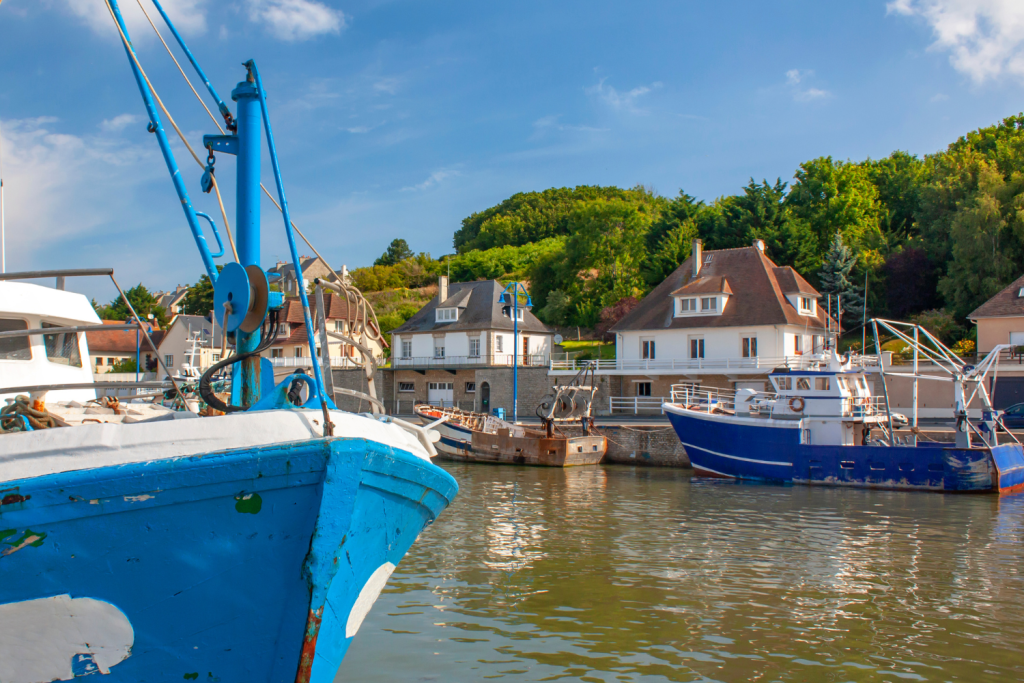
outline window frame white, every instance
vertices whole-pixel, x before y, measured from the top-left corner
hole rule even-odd
[[[656,340],[653,338],[640,338],[640,344],[641,348],[640,351],[642,360],[656,360]]]

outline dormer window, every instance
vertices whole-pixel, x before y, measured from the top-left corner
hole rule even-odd
[[[697,310],[697,300],[694,298],[677,298],[677,314],[688,313],[693,312]]]
[[[815,315],[815,302],[813,298],[804,296],[798,296],[799,313],[803,315]]]
[[[503,315],[510,318],[512,317],[512,311],[515,310],[516,312],[516,320],[520,322],[524,321],[524,308],[520,307],[518,309],[514,309],[510,306],[505,306],[502,310]]]
[[[1024,298],[1024,287],[1023,287],[1019,289],[1018,296],[1020,298]]]
[[[717,311],[717,297],[705,297],[701,299],[701,312],[713,312]]]
[[[439,308],[436,312],[436,322],[453,322],[458,320],[458,308]]]

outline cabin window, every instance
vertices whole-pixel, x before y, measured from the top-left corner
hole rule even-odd
[[[860,389],[864,395],[867,395],[868,389],[866,381],[864,377],[857,377],[857,384]]]
[[[796,390],[810,390],[810,378],[806,377],[798,377],[796,383]]]
[[[782,391],[786,391],[791,390],[792,386],[791,379],[790,377],[776,377],[774,381],[778,390]]]
[[[690,338],[690,358],[695,359],[703,359],[705,350],[704,337]]]
[[[403,339],[401,342],[401,357],[407,359],[412,357],[412,344],[411,340],[407,339]]]
[[[841,377],[837,377],[837,381],[841,390],[845,392],[849,392],[849,387],[846,378]]]
[[[645,360],[650,360],[655,359],[656,356],[655,341],[650,339],[641,340],[641,358]]]
[[[469,338],[469,356],[476,358],[480,356],[480,337],[474,338]]]
[[[757,337],[743,337],[741,340],[741,345],[742,357],[747,358],[752,358],[757,357]]]
[[[821,391],[830,391],[830,377],[819,377],[815,379],[815,389]]]
[[[717,297],[705,297],[701,299],[701,311],[717,311]]]
[[[79,350],[78,333],[60,333],[58,334],[44,334],[43,336],[47,359],[53,363],[75,367],[82,367],[82,362]],[[46,328],[61,327],[61,325],[43,322],[41,327]]]
[[[636,396],[641,397],[650,397],[652,394],[652,382],[636,382]]]
[[[415,392],[415,386],[413,382],[399,382],[398,391],[404,393]]]
[[[0,359],[5,360],[31,360],[31,350],[28,336],[20,337],[14,337],[0,338]],[[0,319],[0,331],[27,330],[28,326],[26,321],[13,319]]]
[[[476,392],[476,382],[465,382],[465,393],[471,394]]]

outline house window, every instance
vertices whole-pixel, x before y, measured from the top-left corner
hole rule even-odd
[[[706,297],[701,299],[701,311],[717,311],[717,297]]]
[[[436,318],[436,322],[450,322],[458,320],[458,309],[454,308],[446,308],[444,309],[437,309]]]
[[[813,300],[809,297],[805,297],[801,296],[799,299],[799,309],[801,314],[805,314],[809,315],[813,314],[814,308],[814,304]]]
[[[434,358],[441,359],[445,357],[445,342],[443,338],[434,338]]]
[[[409,393],[415,391],[415,386],[413,382],[399,382],[398,387],[398,391],[404,393]]]
[[[338,333],[344,332],[344,321],[338,320],[334,320],[334,331]]]
[[[742,357],[747,358],[753,358],[757,357],[757,337],[743,337],[741,340],[741,345]]]
[[[108,358],[108,365],[114,365],[117,361],[117,359],[113,358]]]
[[[690,358],[695,359],[703,359],[705,350],[704,337],[690,338]]]
[[[812,352],[816,353],[824,350],[824,337],[815,334],[812,338],[812,345],[813,349]]]
[[[704,264],[709,264],[712,262],[713,258],[713,254],[707,254],[704,260]]]
[[[97,357],[96,360],[96,364],[99,368],[100,367],[103,365],[103,358],[101,357]]]
[[[19,336],[15,337],[0,338],[0,359],[7,360],[31,360],[31,353],[29,340],[29,336]],[[27,322],[23,320],[7,319],[0,319],[0,331],[27,330],[28,326]]]
[[[815,379],[815,389],[821,391],[830,391],[830,377],[819,377]]]
[[[221,360],[221,356],[219,352],[217,353],[213,353],[212,356],[212,363],[217,363]]]
[[[678,298],[678,314],[693,312],[697,310],[697,300],[693,298]]]
[[[469,356],[477,359],[480,355],[480,337],[474,338],[469,338]]]
[[[510,306],[504,306],[502,313],[507,317],[512,317],[512,311],[515,310],[516,312],[516,320],[523,321],[524,312],[524,308],[520,307],[518,309],[514,309]]]
[[[1021,287],[1018,293],[1018,297],[1020,298],[1024,298],[1024,287]]]
[[[802,354],[801,335],[794,335],[794,351],[796,355]]]
[[[655,341],[650,339],[641,340],[641,359],[648,360],[655,359],[655,355],[656,351],[655,346]]]
[[[652,394],[652,382],[636,382],[636,396],[641,397],[650,397]]]
[[[294,347],[294,357],[299,358],[303,357],[302,351],[302,347],[298,346]]]
[[[495,351],[498,353],[503,353],[503,335],[496,335],[495,340]]]
[[[174,358],[173,354],[166,354],[164,358],[164,362],[165,366],[168,370],[174,366]],[[108,361],[108,365],[113,365],[115,360],[111,358]]]
[[[271,351],[271,358],[281,358],[283,355],[283,350],[279,348],[272,348]]]
[[[476,392],[476,382],[465,382],[465,393],[470,394]]]
[[[407,359],[412,357],[412,344],[411,340],[407,339],[403,339],[401,342],[401,357]]]

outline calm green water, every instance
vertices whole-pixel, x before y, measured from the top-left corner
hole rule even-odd
[[[366,620],[339,673],[338,681],[705,681],[1024,681],[1024,497],[969,496],[750,485],[692,479],[686,471],[601,466],[566,470],[446,464],[462,488],[456,502],[419,538]]]

